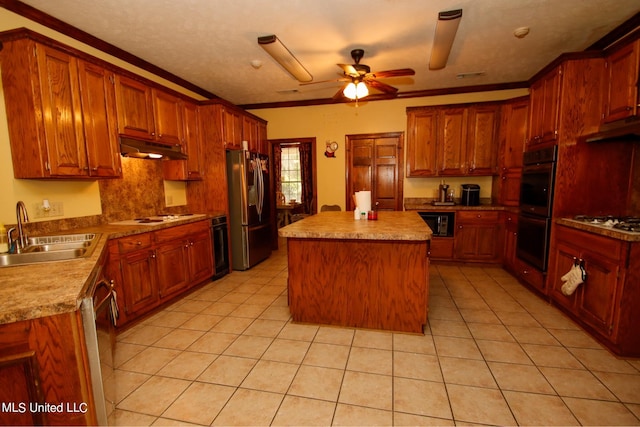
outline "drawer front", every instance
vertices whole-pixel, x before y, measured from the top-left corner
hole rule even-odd
[[[151,239],[151,233],[143,233],[132,236],[118,239],[118,249],[121,254],[127,253],[141,249],[144,249],[150,247],[152,242]]]
[[[457,218],[456,218],[458,222],[489,221],[493,221],[498,222],[499,218],[500,211],[496,211],[470,210],[472,211],[458,211],[457,214]]]
[[[208,231],[210,227],[210,221],[198,221],[198,222],[176,226],[160,230],[154,232],[154,238],[156,243],[179,240],[188,235],[204,231]]]

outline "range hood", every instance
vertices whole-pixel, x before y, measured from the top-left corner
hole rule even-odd
[[[185,160],[188,158],[186,154],[182,153],[180,145],[169,145],[148,141],[135,139],[127,137],[120,137],[120,147],[122,156],[146,159],[158,159],[181,160]]]
[[[640,141],[640,117],[636,116],[633,116],[626,119],[620,120],[610,123],[601,126],[598,132],[585,137],[586,142],[629,141]]]

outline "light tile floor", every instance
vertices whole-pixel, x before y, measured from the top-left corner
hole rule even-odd
[[[615,357],[554,308],[537,298],[501,268],[487,268],[431,265],[429,322],[425,336],[291,323],[286,300],[286,254],[282,250],[249,271],[233,273],[203,287],[118,336],[115,380],[117,408],[110,421],[117,425],[471,425],[640,425],[640,360]]]

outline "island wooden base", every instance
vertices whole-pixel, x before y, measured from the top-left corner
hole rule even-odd
[[[422,333],[427,319],[427,301],[429,277],[428,270],[427,241],[397,241],[287,238],[288,260],[288,296],[290,310],[294,321],[396,331]]]

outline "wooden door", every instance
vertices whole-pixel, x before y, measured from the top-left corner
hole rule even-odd
[[[152,140],[155,136],[155,126],[153,112],[152,91],[151,87],[132,79],[120,75],[116,75],[116,98],[118,121],[118,132],[124,135]]]
[[[121,173],[121,157],[119,151],[119,143],[117,137],[117,123],[115,101],[114,76],[112,72],[93,64],[83,61],[79,61],[79,73],[86,145],[90,176],[101,177],[119,177]]]
[[[497,148],[499,144],[498,137],[498,127],[501,107],[500,104],[485,104],[483,105],[474,106],[469,109],[469,114],[467,154],[467,170],[469,174],[476,175],[493,175],[496,171],[496,158]]]
[[[88,170],[84,137],[79,83],[78,79],[77,60],[70,55],[42,45],[36,45],[37,58],[43,114],[44,128],[48,153],[48,168],[51,176],[87,176]]]
[[[157,141],[170,145],[182,145],[184,141],[183,108],[184,109],[182,100],[178,97],[159,90],[153,89],[153,96],[154,113],[156,134],[155,136]]]
[[[184,240],[176,240],[160,244],[155,251],[157,258],[158,288],[160,298],[165,298],[187,288],[189,284],[188,257],[189,243]]]
[[[583,320],[596,328],[606,335],[610,335],[613,330],[613,322],[616,297],[616,293],[618,286],[618,277],[620,273],[620,267],[618,262],[604,258],[601,254],[591,253],[586,249],[580,256],[584,261],[584,267],[587,273],[587,279],[581,287],[577,303],[578,313]]]
[[[426,176],[436,176],[438,171],[437,166],[437,126],[438,108],[428,108],[430,109],[411,110],[407,112],[408,117],[407,121],[408,140],[407,169],[406,173],[407,177]]]
[[[213,276],[214,272],[213,250],[212,246],[211,235],[207,226],[204,230],[189,237],[189,259],[190,281],[192,285],[198,284],[204,280]]]
[[[606,83],[605,88],[602,121],[604,123],[626,118],[630,116],[635,116],[637,111],[638,87],[637,88],[640,63],[640,42],[635,41],[612,53],[606,60]]]
[[[541,126],[541,143],[552,142],[556,142],[558,136],[560,104],[561,88],[562,66],[557,67],[543,78],[544,82],[543,108]]]
[[[155,254],[150,250],[144,250],[133,252],[124,255],[120,261],[121,265],[126,314],[130,315],[134,313],[142,313],[149,310],[154,307],[158,299],[158,293],[156,281]]]
[[[351,196],[357,191],[371,191],[372,197],[372,208],[378,203],[378,210],[403,210],[403,132],[391,133],[352,135],[346,136],[347,168],[346,201],[347,210],[356,209]]]
[[[437,153],[439,172],[440,175],[451,175],[458,176],[466,174],[467,154],[467,130],[468,108],[460,107],[462,108],[445,108],[440,110],[438,120],[438,155]]]

